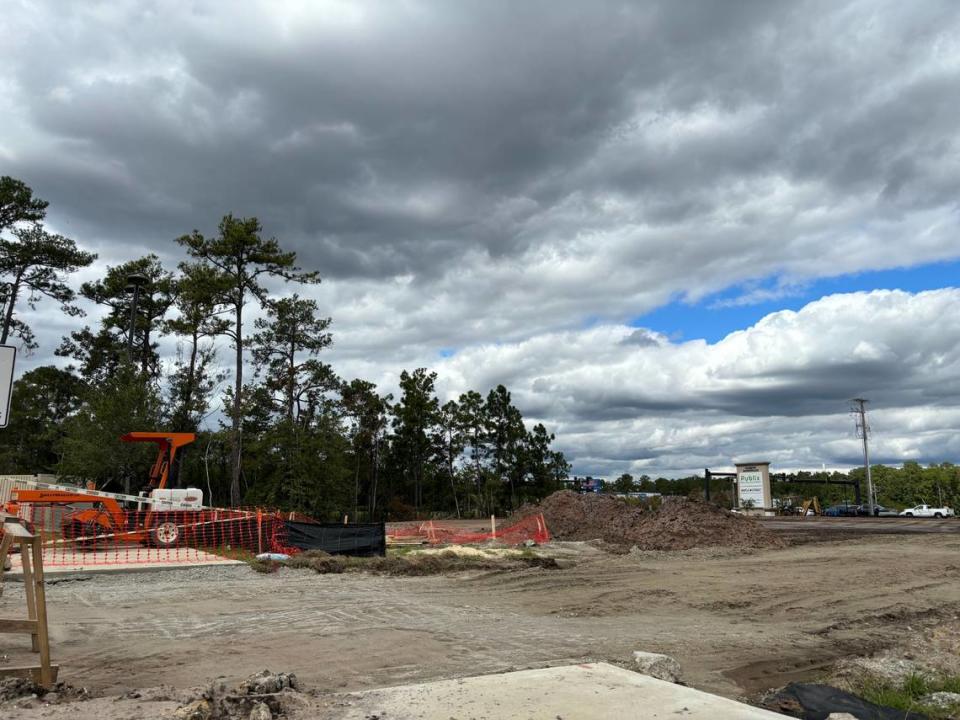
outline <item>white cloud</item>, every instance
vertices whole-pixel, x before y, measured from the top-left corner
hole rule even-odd
[[[583,330],[548,333],[517,342],[475,345],[441,361],[426,354],[407,358],[438,370],[442,390],[451,397],[471,387],[483,390],[504,382],[530,420],[545,420],[558,434],[560,443],[586,472],[643,467],[674,473],[730,462],[735,457],[764,455],[781,464],[807,468],[855,462],[858,452],[847,412],[851,396],[870,397],[878,459],[943,461],[945,446],[952,447],[960,411],[955,408],[960,381],[960,359],[952,350],[960,344],[960,331],[953,320],[960,308],[960,289],[945,289],[914,294],[898,291],[879,291],[828,296],[799,310],[773,313],[749,328],[711,344],[699,339],[675,344],[662,337],[654,344],[625,343],[637,330],[623,325],[602,325]]]

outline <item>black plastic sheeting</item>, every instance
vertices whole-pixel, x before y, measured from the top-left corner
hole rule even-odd
[[[386,551],[385,523],[360,523],[348,524],[326,523],[309,523],[286,521],[287,533],[287,544],[302,550],[322,550],[332,555],[373,556],[385,556]]]
[[[786,713],[805,720],[826,720],[831,713],[849,713],[859,720],[927,720],[927,715],[877,705],[869,702],[855,695],[827,685],[808,683],[791,683],[777,693],[767,705],[778,712]]]

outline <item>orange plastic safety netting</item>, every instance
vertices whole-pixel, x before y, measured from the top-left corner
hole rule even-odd
[[[282,551],[286,534],[285,522],[279,514],[255,510],[215,509],[162,511],[127,510],[117,512],[91,507],[78,508],[62,505],[40,505],[22,504],[18,514],[26,521],[29,528],[43,539],[44,564],[48,567],[82,569],[87,567],[156,564],[205,564],[234,560],[240,551],[251,553]],[[11,559],[16,566],[19,559],[15,554]]]
[[[476,523],[431,520],[389,525],[387,531],[388,540],[417,541],[433,544],[477,544],[487,542],[495,542],[507,545],[519,545],[529,541],[539,544],[549,542],[550,534],[542,514],[528,515],[508,525],[498,526],[495,520],[491,520],[489,528],[468,527]]]

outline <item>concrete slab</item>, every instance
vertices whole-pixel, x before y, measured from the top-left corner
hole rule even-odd
[[[239,561],[191,548],[180,548],[169,550],[154,548],[126,548],[121,547],[89,552],[62,553],[57,549],[44,550],[44,576],[60,576],[78,574],[151,570],[217,565],[243,564]],[[20,553],[13,553],[9,555],[12,567],[5,575],[12,580],[23,575]]]
[[[336,695],[330,706],[342,720],[368,720],[373,717],[397,720],[583,720],[629,717],[638,720],[661,718],[692,720],[774,720],[785,716],[683,686],[670,683],[604,663],[590,663],[457,679]]]

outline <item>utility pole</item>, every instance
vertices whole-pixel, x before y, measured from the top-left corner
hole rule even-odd
[[[852,401],[853,405],[851,411],[854,416],[856,425],[857,437],[862,438],[867,487],[867,501],[869,517],[874,517],[874,492],[869,459],[868,440],[870,429],[867,422],[865,405],[868,401],[862,398],[854,398]]]
[[[132,363],[138,301],[140,296],[141,289],[148,281],[147,277],[138,273],[128,275],[128,282],[127,291],[132,293],[132,298],[130,310],[129,326],[127,342],[127,356],[128,362]]]

